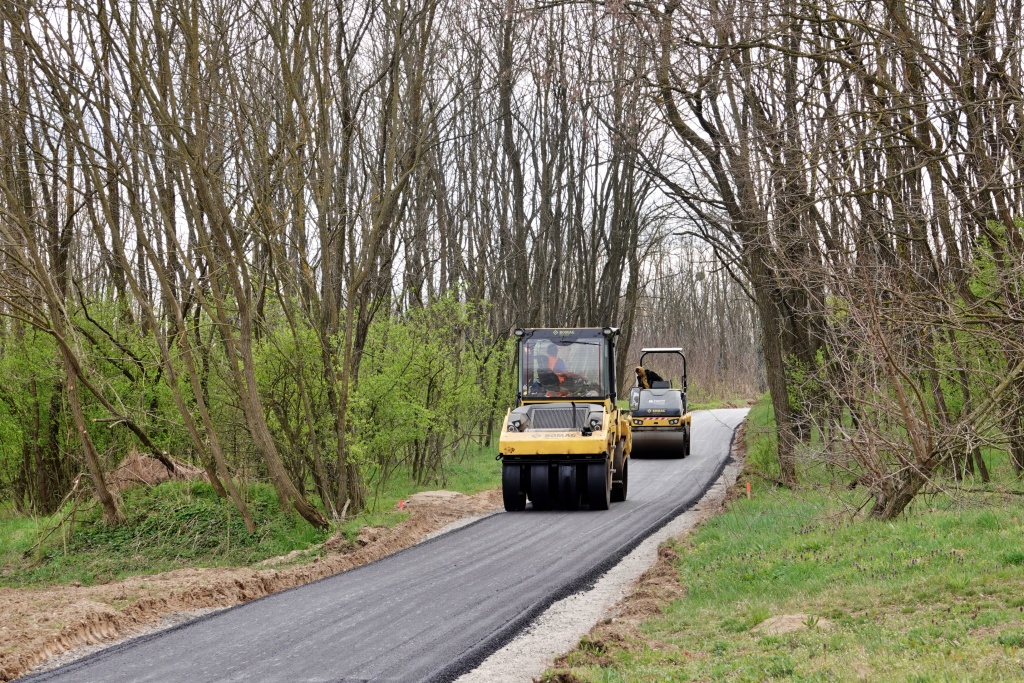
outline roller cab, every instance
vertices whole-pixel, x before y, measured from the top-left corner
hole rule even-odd
[[[681,348],[644,348],[641,353],[640,361],[635,370],[636,384],[630,391],[630,414],[629,418],[633,439],[633,452],[638,457],[686,457],[690,453],[691,419],[687,403],[687,383],[686,360]],[[669,379],[671,373],[680,371],[679,380]]]
[[[518,366],[516,404],[505,417],[499,442],[499,457],[502,462],[502,489],[506,511],[526,510],[528,500],[535,510],[558,508],[573,509],[585,506],[592,510],[607,509],[611,502],[626,500],[628,459],[631,448],[631,432],[627,414],[616,406],[615,347],[618,328],[537,328],[516,330]]]

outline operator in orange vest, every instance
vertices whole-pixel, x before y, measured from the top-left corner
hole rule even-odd
[[[549,396],[562,394],[562,385],[565,379],[566,366],[564,361],[558,355],[558,348],[554,343],[548,346],[548,354],[547,363],[548,369],[556,376],[558,383],[557,388],[553,387],[547,392]]]
[[[552,344],[548,347],[548,368],[557,373],[563,373],[567,370],[564,362],[558,355],[558,349],[556,345]]]

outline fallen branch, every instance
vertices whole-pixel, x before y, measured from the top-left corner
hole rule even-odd
[[[931,489],[923,490],[922,493],[933,495],[943,493],[956,492],[973,493],[990,494],[1007,495],[1024,496],[1024,491],[1008,490],[1002,490],[998,489],[994,490],[986,489],[970,488],[950,487],[946,489]]]

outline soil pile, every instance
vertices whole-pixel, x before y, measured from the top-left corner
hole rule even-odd
[[[781,635],[797,631],[819,628],[827,631],[831,626],[831,622],[824,618],[803,613],[796,614],[776,615],[765,620],[752,628],[751,632],[774,636]]]
[[[134,485],[153,485],[172,480],[188,481],[197,480],[207,480],[206,473],[200,468],[180,461],[168,456],[174,467],[173,473],[158,459],[150,455],[141,453],[133,447],[120,465],[106,476],[108,487],[114,492],[119,491]]]
[[[374,528],[353,545],[338,535],[322,545],[326,554],[308,563],[281,569],[231,568],[185,569],[95,586],[65,586],[43,589],[0,588],[0,653],[0,681],[9,681],[65,650],[121,638],[157,623],[162,615],[199,609],[227,607],[297,586],[372,562],[416,543],[461,518],[489,513],[501,507],[501,491],[491,490],[472,496],[448,492],[438,496],[412,496],[405,507],[411,516],[393,529]],[[270,559],[260,564],[266,567],[276,564]],[[285,555],[280,564],[295,560]]]

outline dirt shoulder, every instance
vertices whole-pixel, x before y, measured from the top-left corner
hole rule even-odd
[[[0,681],[11,681],[58,654],[84,646],[125,638],[158,624],[163,616],[188,611],[229,607],[279,591],[299,586],[372,562],[417,543],[457,521],[489,513],[501,507],[501,491],[491,490],[471,496],[442,490],[413,495],[405,506],[411,516],[394,528],[365,528],[354,545],[336,537],[324,543],[325,554],[306,564],[287,566],[295,560],[287,556],[261,562],[261,567],[185,569],[93,586],[63,586],[41,589],[0,588]]]

